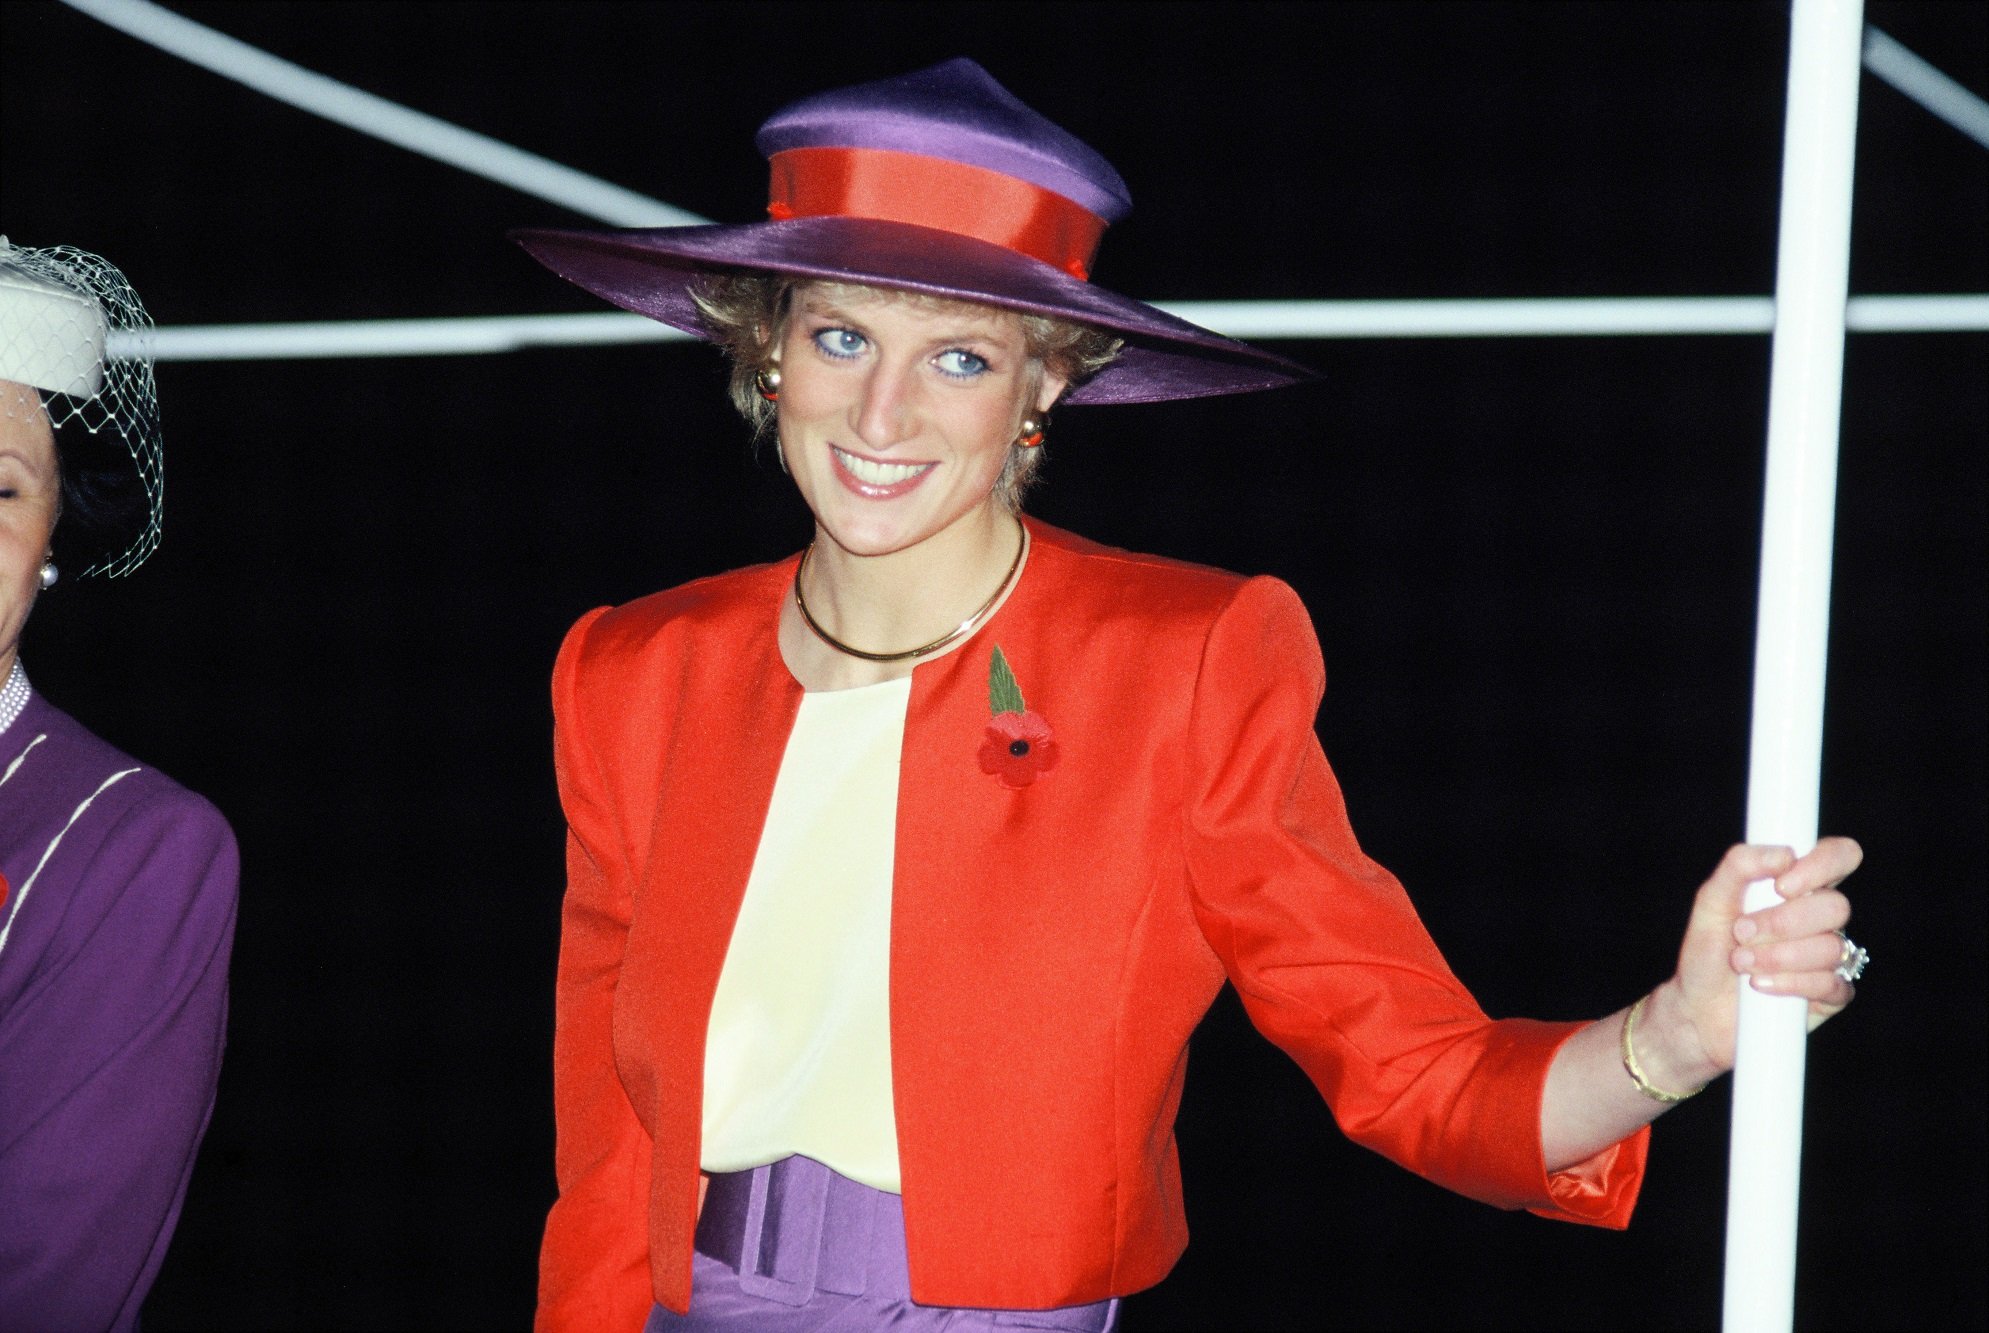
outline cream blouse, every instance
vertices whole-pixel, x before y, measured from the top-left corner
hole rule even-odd
[[[907,677],[864,687],[804,695],[782,759],[754,864],[714,998],[706,1046],[701,1166],[708,1172],[741,1171],[799,1153],[878,1190],[901,1191],[890,1061],[889,998],[890,919],[900,758],[912,679]]]

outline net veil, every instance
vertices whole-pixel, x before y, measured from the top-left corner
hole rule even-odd
[[[67,245],[38,249],[14,246],[0,236],[0,413],[10,417],[41,411],[56,431],[80,431],[122,446],[136,472],[146,511],[137,531],[121,549],[104,550],[82,573],[116,577],[132,572],[157,548],[161,535],[164,484],[162,440],[150,345],[151,319],[121,271],[102,257]]]

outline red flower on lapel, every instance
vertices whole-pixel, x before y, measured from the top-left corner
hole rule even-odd
[[[1032,784],[1040,774],[1054,768],[1059,760],[1058,746],[1049,724],[1035,712],[999,713],[988,726],[979,753],[980,767],[988,774],[998,776],[1010,788],[1021,788]]]
[[[992,716],[979,751],[979,762],[983,772],[1000,778],[1010,789],[1029,786],[1042,774],[1054,768],[1060,757],[1055,734],[1045,718],[1028,710],[1015,677],[999,644],[994,646],[990,667],[990,705]]]

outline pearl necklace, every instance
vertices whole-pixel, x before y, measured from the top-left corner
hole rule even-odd
[[[17,657],[3,686],[0,686],[0,733],[6,732],[24,709],[31,695],[31,690],[25,672]]]
[[[880,653],[859,649],[837,639],[815,620],[807,605],[802,589],[802,580],[813,544],[802,553],[793,585],[793,593],[797,608],[808,628],[827,645],[847,655],[871,662],[888,663],[917,659],[946,648],[973,632],[987,619],[1016,582],[1030,544],[1027,526],[1018,522],[1020,537],[1017,551],[1002,582],[988,600],[951,631],[925,644],[908,650]]]

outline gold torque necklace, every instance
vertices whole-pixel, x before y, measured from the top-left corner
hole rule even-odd
[[[802,583],[813,544],[802,553],[793,585],[793,593],[797,608],[808,628],[828,646],[847,655],[870,662],[889,663],[917,659],[950,646],[975,631],[990,615],[1016,582],[1030,544],[1027,528],[1018,520],[1019,538],[1017,551],[1000,585],[980,607],[951,631],[925,644],[907,650],[892,652],[871,652],[846,644],[828,632],[812,615],[805,600]]]

